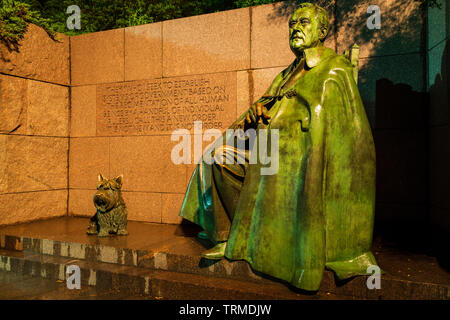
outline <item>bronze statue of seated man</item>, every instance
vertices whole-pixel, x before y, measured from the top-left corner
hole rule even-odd
[[[340,279],[367,274],[367,267],[377,264],[370,250],[373,230],[375,197],[375,150],[370,127],[348,59],[323,46],[329,27],[329,19],[325,10],[317,5],[305,3],[299,6],[289,20],[290,46],[296,57],[293,63],[279,74],[263,96],[233,123],[232,129],[277,132],[278,152],[277,173],[263,175],[261,170],[269,164],[249,162],[250,156],[256,151],[258,143],[239,149],[225,136],[217,141],[210,152],[215,160],[211,164],[202,160],[197,166],[191,178],[180,213],[182,217],[201,226],[204,230],[202,235],[217,244],[201,256],[210,259],[246,260],[257,271],[286,281],[296,287],[306,290],[319,290],[324,268],[332,269]],[[226,158],[241,159],[238,163],[227,163]],[[275,142],[268,138],[268,145]]]

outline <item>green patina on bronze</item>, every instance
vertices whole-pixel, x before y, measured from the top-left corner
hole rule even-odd
[[[112,179],[106,179],[99,173],[97,187],[97,191],[94,196],[94,204],[97,210],[95,214],[90,221],[87,232],[90,235],[97,235],[100,237],[109,236],[110,234],[123,235],[128,235],[127,229],[127,209],[124,201],[122,197],[121,190],[123,182],[123,176],[121,175]]]
[[[302,4],[290,18],[290,45],[297,58],[292,64],[278,75],[262,98],[236,120],[231,128],[279,130],[279,171],[273,175],[261,175],[262,164],[228,165],[208,164],[203,160],[197,167],[190,181],[181,210],[180,216],[201,226],[204,230],[203,235],[218,244],[204,256],[214,258],[223,255],[230,260],[247,260],[254,270],[284,280],[297,287],[306,290],[318,290],[322,279],[324,268],[332,269],[340,280],[367,273],[367,267],[377,264],[370,250],[373,230],[375,198],[375,150],[371,131],[353,74],[352,64],[347,58],[322,45],[328,30],[328,17],[325,10],[315,5]],[[212,147],[215,158],[238,153],[247,156],[256,149],[237,150],[230,146],[231,142],[225,135]]]

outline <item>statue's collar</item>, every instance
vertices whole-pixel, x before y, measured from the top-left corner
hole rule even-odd
[[[336,54],[333,50],[324,46],[320,46],[316,47],[310,48],[304,50],[304,55],[306,62],[306,63],[309,68],[313,68],[318,65],[321,61],[331,56]]]
[[[336,53],[332,49],[322,46],[310,48],[304,50],[303,54],[306,64],[309,68],[313,68],[320,64],[320,62],[331,56],[336,55]],[[288,68],[283,71],[283,78],[285,78],[295,70],[302,59],[296,58],[292,64]]]

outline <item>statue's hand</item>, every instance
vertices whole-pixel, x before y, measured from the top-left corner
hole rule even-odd
[[[268,124],[269,121],[271,117],[272,116],[268,115],[268,111],[265,106],[258,102],[252,105],[248,110],[246,115],[245,116],[242,121],[237,124],[236,127],[241,129],[244,130],[245,124],[246,123],[252,125],[256,125],[261,123]]]
[[[265,106],[261,103],[257,102],[258,103],[254,103],[249,109],[249,113],[248,111],[246,118],[247,123],[254,123],[258,124],[263,123],[267,124],[269,119],[272,118],[268,115],[268,111]]]

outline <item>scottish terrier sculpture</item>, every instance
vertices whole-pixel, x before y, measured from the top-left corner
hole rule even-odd
[[[127,235],[127,209],[121,194],[121,189],[123,181],[123,174],[113,179],[106,179],[99,173],[97,187],[97,191],[94,197],[94,204],[97,209],[96,214],[91,219],[87,232],[90,235],[97,235],[100,237],[109,236],[110,234]]]

